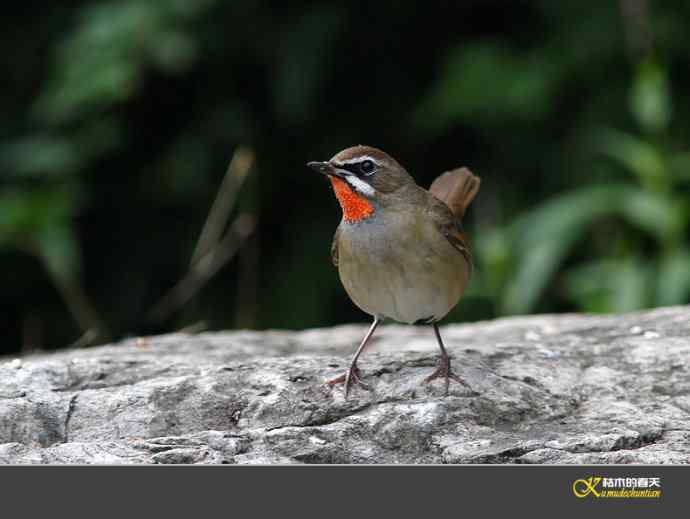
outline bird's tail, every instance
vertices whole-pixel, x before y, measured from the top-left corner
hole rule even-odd
[[[457,218],[462,218],[467,208],[475,197],[480,187],[480,178],[474,175],[469,169],[464,167],[445,172],[434,180],[429,189],[431,193],[446,204]]]

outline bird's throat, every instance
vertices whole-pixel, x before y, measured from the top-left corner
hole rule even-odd
[[[331,182],[336,196],[340,204],[343,211],[343,215],[346,221],[351,223],[363,220],[371,216],[374,212],[374,207],[366,198],[356,192],[344,181],[336,177],[330,177]]]

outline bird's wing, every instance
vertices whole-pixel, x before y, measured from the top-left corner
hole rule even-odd
[[[340,226],[338,226],[334,235],[333,240],[331,246],[331,256],[333,264],[337,267],[339,258],[338,249],[338,242],[340,231]]]
[[[471,271],[472,265],[472,256],[468,242],[461,225],[460,219],[456,217],[447,205],[434,197],[430,197],[430,215],[437,229],[449,242],[449,243],[461,253],[467,262]]]
[[[475,197],[480,187],[480,179],[476,176],[468,169],[463,167],[446,172],[436,178],[429,189],[434,196],[446,204],[457,218],[461,219],[469,205]]]

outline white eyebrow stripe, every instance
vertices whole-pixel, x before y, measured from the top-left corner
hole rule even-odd
[[[372,157],[367,155],[361,156],[344,161],[334,161],[331,163],[337,166],[340,165],[344,165],[362,162],[366,160],[370,160],[378,166],[382,165],[380,162]]]
[[[356,190],[365,195],[374,197],[375,190],[367,183],[357,177],[353,175],[349,175],[343,178],[347,182]]]

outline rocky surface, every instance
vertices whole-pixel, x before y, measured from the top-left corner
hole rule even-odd
[[[297,332],[278,331],[180,334],[134,339],[113,345],[0,361],[0,463],[646,463],[690,463],[690,307],[678,307],[618,316],[557,315],[516,318],[441,328],[456,370],[474,391],[452,383],[450,396],[444,396],[440,380],[426,386],[419,383],[436,365],[436,348],[431,327],[382,326],[359,364],[371,391],[356,388],[346,402],[341,387],[331,388],[323,383],[342,372],[366,327],[346,326]]]

